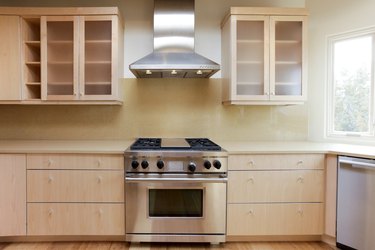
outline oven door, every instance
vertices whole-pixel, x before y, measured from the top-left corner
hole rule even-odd
[[[216,175],[209,178],[197,175],[190,175],[185,174],[173,175],[158,175],[148,174],[141,177],[131,176],[126,177],[126,234],[133,234],[225,234],[226,222],[226,192],[227,178]]]

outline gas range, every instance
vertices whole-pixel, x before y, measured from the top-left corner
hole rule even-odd
[[[125,152],[125,160],[126,172],[130,173],[134,172],[139,173],[179,173],[183,172],[188,173],[227,173],[227,151],[223,149],[217,144],[206,138],[138,138]]]
[[[216,243],[225,241],[227,176],[228,155],[226,151],[210,140],[205,138],[139,138],[124,152],[126,175],[125,180],[126,206],[126,240],[133,242],[207,242]]]

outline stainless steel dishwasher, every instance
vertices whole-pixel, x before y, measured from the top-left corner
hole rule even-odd
[[[343,156],[339,156],[338,184],[337,209],[337,248],[346,249],[371,250],[375,249],[375,159],[367,159]]]

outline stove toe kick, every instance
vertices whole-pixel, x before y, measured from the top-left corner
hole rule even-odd
[[[217,244],[224,243],[226,239],[226,238],[225,234],[195,234],[197,235],[191,234],[126,234],[126,241],[131,242],[139,242],[137,243],[144,242],[176,242],[199,243],[206,243]]]

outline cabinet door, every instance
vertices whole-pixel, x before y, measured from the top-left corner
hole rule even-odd
[[[321,235],[323,232],[323,224],[324,212],[322,203],[288,203],[284,204],[273,203],[269,204],[228,204],[227,227],[227,236],[258,236],[273,235],[277,236],[284,235]]]
[[[80,99],[87,100],[113,100],[117,94],[117,63],[118,52],[117,48],[118,40],[118,21],[116,16],[84,16],[80,18],[80,90]]]
[[[0,100],[21,100],[21,76],[20,53],[20,18],[17,16],[0,16],[0,83]]]
[[[39,235],[48,235],[59,236],[66,235],[70,236],[75,235],[125,235],[125,212],[124,204],[92,203],[28,203],[28,235],[38,236]]]
[[[306,26],[307,22],[307,18],[303,16],[290,17],[280,16],[271,16],[270,19],[270,91],[270,100],[301,101],[307,100],[306,99],[307,64],[307,48],[306,44],[307,31]]]
[[[237,100],[242,100],[246,101],[251,100],[268,100],[269,84],[269,17],[261,16],[233,16],[232,23],[232,33],[231,37],[233,46],[232,71],[232,85],[231,87],[232,99]]]
[[[41,44],[42,48],[41,50],[42,56],[41,60],[42,66],[42,100],[70,100],[77,99],[78,87],[78,51],[79,47],[78,24],[79,17],[72,17],[68,16],[64,17],[47,17],[43,16],[41,20],[41,35],[42,39]]]
[[[251,202],[255,203],[264,202],[323,202],[324,192],[324,170],[293,170],[291,171],[229,171],[228,176],[228,203],[244,203]]]
[[[16,155],[2,154],[0,157],[0,236],[17,236],[26,235],[26,159],[25,155]]]

